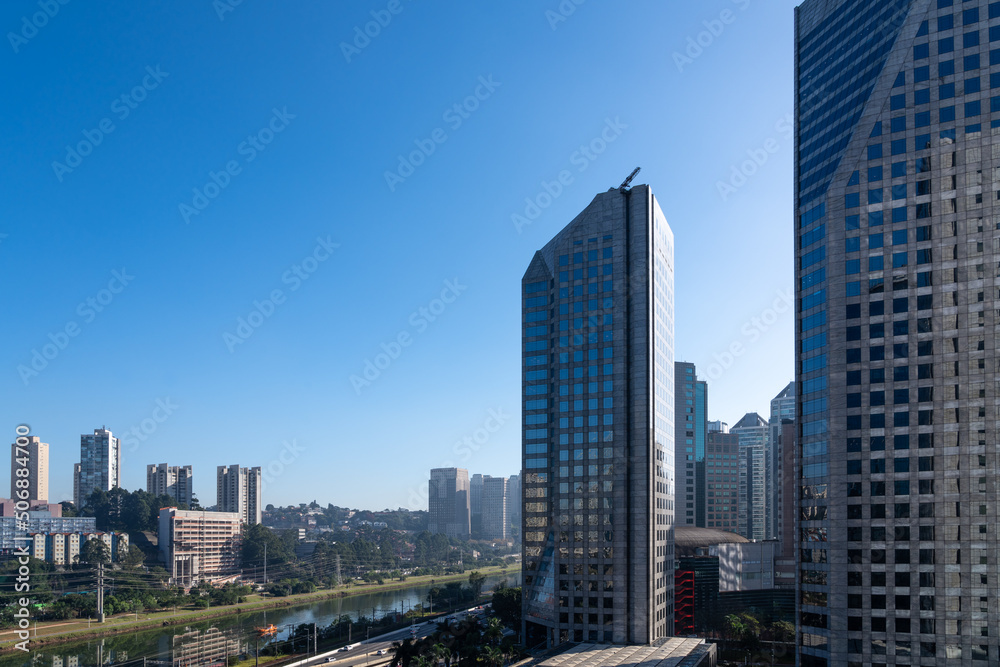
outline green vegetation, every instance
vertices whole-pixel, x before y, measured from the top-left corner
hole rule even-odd
[[[393,643],[391,667],[427,667],[443,664],[449,667],[471,666],[483,664],[498,667],[513,658],[524,657],[522,650],[503,637],[503,625],[497,618],[491,618],[484,626],[474,619],[467,619],[457,623],[440,622],[435,631],[422,639]]]

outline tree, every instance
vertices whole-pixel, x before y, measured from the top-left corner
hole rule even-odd
[[[486,577],[486,576],[477,571],[472,571],[469,575],[469,584],[474,593],[477,598],[481,595],[482,590]]]
[[[110,551],[105,543],[101,540],[97,538],[91,538],[82,546],[78,557],[80,563],[84,563],[92,565],[103,564],[107,564],[111,562]]]
[[[521,625],[522,591],[521,587],[503,587],[495,590],[493,594],[492,605],[498,619],[506,626],[519,632]]]
[[[123,561],[124,566],[130,568],[134,568],[142,565],[145,559],[145,555],[141,549],[135,544],[130,544],[127,553],[124,558]]]

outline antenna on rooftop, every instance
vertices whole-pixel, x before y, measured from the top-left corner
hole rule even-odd
[[[641,167],[637,167],[625,180],[619,187],[619,191],[624,192],[629,189],[630,184],[635,177],[641,169]]]

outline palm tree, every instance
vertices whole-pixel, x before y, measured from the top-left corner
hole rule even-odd
[[[504,662],[504,655],[500,648],[493,646],[488,646],[484,648],[483,657],[488,664],[494,667],[499,667]]]
[[[439,664],[443,661],[447,663],[450,662],[451,652],[449,648],[440,643],[438,643],[431,647],[431,651],[436,663]]]
[[[394,642],[391,647],[394,654],[393,659],[391,663],[391,667],[409,667],[410,663],[417,655],[417,648],[412,639],[407,639],[400,642]]]
[[[489,619],[484,635],[486,641],[491,644],[501,639],[503,635],[503,627],[501,622],[496,618],[494,617]]]

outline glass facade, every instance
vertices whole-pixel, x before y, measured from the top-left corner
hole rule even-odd
[[[672,634],[673,418],[673,237],[648,187],[640,186],[628,191],[612,191],[601,195],[535,257],[523,279],[523,477],[524,613],[527,629],[552,643],[582,641],[647,643]]]
[[[840,1],[808,0],[797,9],[797,185],[796,189],[797,375],[798,581],[799,665],[1000,665],[997,634],[1000,627],[1000,543],[997,538],[998,402],[996,331],[1000,321],[1000,95],[1000,3],[982,0]]]

